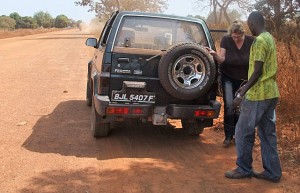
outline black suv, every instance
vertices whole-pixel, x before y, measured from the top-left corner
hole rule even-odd
[[[106,137],[110,132],[111,128],[116,122],[128,119],[140,119],[145,122],[151,122],[155,125],[166,125],[169,119],[181,119],[182,128],[192,135],[199,135],[205,127],[213,126],[213,119],[218,117],[221,104],[216,101],[217,83],[217,67],[212,57],[204,47],[209,47],[215,50],[214,43],[209,30],[205,22],[199,19],[160,14],[136,12],[118,12],[113,13],[105,25],[99,39],[89,37],[86,41],[86,45],[96,48],[93,58],[88,64],[88,71],[86,97],[87,105],[92,106],[91,126],[94,137]]]

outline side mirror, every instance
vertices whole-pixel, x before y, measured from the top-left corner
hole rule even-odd
[[[96,48],[97,48],[97,39],[95,38],[89,38],[87,39],[85,44],[88,46],[90,46]]]

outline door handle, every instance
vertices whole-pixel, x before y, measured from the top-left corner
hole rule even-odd
[[[118,60],[116,61],[121,62],[125,62],[129,63],[129,58],[118,58]]]

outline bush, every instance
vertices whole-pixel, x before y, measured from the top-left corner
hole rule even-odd
[[[54,24],[56,28],[63,28],[68,27],[70,21],[69,20],[65,15],[58,15],[55,20],[55,24]]]
[[[14,19],[7,16],[0,16],[0,29],[5,29],[10,30],[15,29],[16,23],[16,21]]]
[[[33,17],[25,16],[26,17],[22,17],[19,21],[19,28],[31,29],[35,29],[39,27],[38,26],[37,22]]]

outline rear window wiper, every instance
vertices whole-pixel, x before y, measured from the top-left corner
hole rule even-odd
[[[145,60],[148,62],[153,59],[157,57],[162,55],[163,52],[167,50],[160,50],[163,51],[159,54],[153,56]]]

